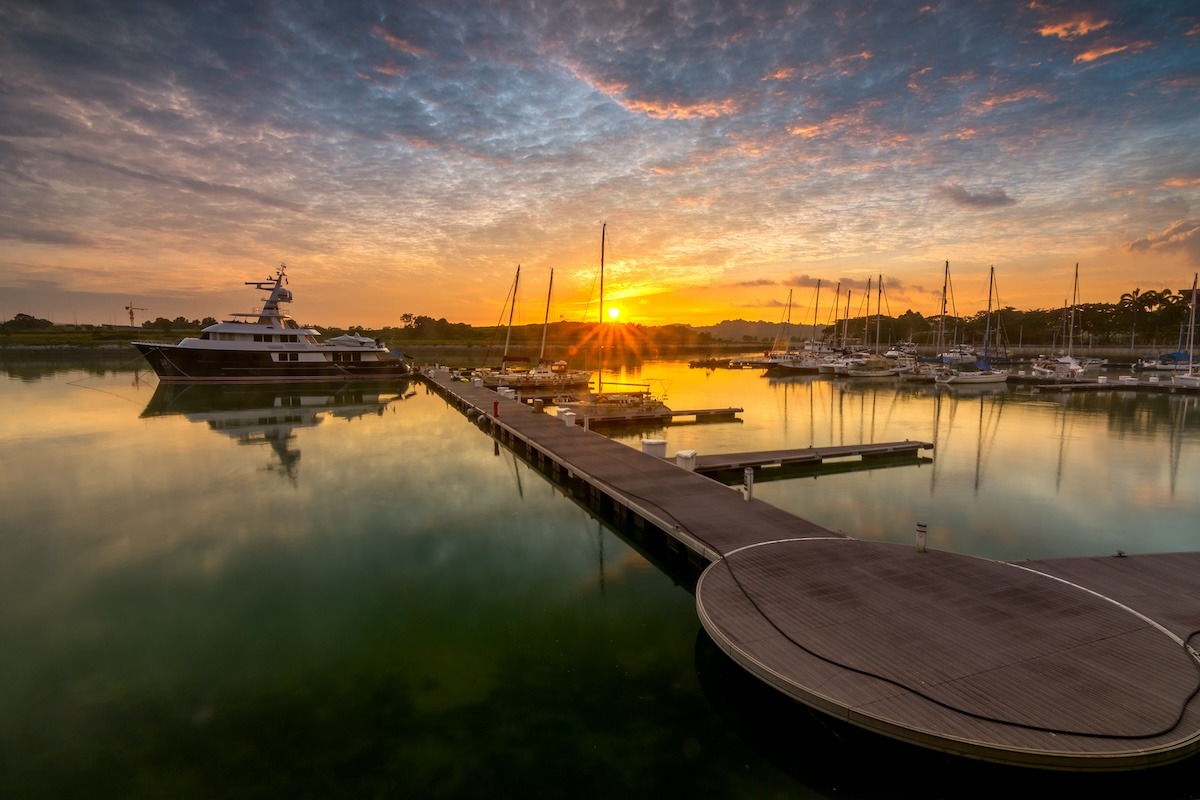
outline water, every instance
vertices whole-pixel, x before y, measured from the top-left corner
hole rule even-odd
[[[0,393],[0,797],[183,797],[505,796],[904,797],[1010,796],[1034,782],[1051,792],[1120,791],[1162,797],[1191,797],[1195,762],[1120,776],[1066,775],[992,766],[917,750],[848,728],[783,700],[726,660],[701,631],[686,579],[666,574],[421,385],[330,398],[303,388],[275,398],[238,391],[233,403],[193,389],[167,397],[121,360],[112,364],[4,365]],[[912,438],[937,443],[933,463],[757,483],[756,496],[853,536],[911,542],[917,521],[929,524],[929,546],[1004,559],[1194,550],[1200,491],[1200,414],[1196,398],[1122,393],[1081,395],[967,392],[821,379],[770,380],[750,371],[691,371],[684,362],[653,361],[626,370],[626,380],[651,380],[674,408],[743,406],[742,421],[614,433],[634,448],[642,436],[667,439],[669,451],[721,452]]]

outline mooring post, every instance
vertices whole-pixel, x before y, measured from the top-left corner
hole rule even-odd
[[[743,489],[744,499],[749,502],[752,498],[753,492],[753,478],[754,472],[752,467],[744,467],[743,474]]]
[[[916,548],[917,552],[925,552],[926,548],[926,542],[927,528],[926,523],[918,522],[916,526]]]

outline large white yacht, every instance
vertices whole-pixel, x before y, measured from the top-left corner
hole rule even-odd
[[[176,344],[136,341],[132,343],[151,365],[162,382],[252,383],[384,380],[408,374],[411,369],[403,360],[390,354],[384,342],[354,333],[338,336],[322,342],[318,329],[299,326],[279,305],[293,301],[292,294],[286,286],[285,265],[281,265],[273,279],[245,284],[270,293],[259,311],[230,314],[234,318],[205,327],[199,337],[184,338]]]

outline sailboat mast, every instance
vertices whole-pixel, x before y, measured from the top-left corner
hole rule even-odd
[[[604,316],[604,307],[603,298],[605,254],[606,230],[606,223],[602,223],[602,231],[600,255],[600,297],[599,322],[603,326]],[[604,345],[601,343],[599,366],[597,374],[597,396],[603,396]]]
[[[821,279],[818,277],[816,289],[816,296],[814,304],[814,319],[812,335],[815,346],[816,342],[818,321],[818,314],[821,283]],[[814,353],[817,349],[814,345]]]
[[[987,309],[987,314],[985,320],[984,350],[983,353],[985,362],[988,355],[988,348],[991,332],[991,326],[990,326],[992,306],[992,297],[994,282],[994,265],[990,267]]]
[[[1195,365],[1194,356],[1195,326],[1196,322],[1197,292],[1197,281],[1198,273],[1194,273],[1193,284],[1191,292],[1191,301],[1188,342],[1189,374],[1192,374]]]
[[[602,223],[602,234],[600,256],[600,299],[599,320],[602,324],[604,320],[604,278],[605,256],[606,223]]]
[[[876,315],[877,319],[876,342],[876,356],[881,348],[881,306],[882,284],[882,274],[878,275],[877,304]]]
[[[941,306],[940,321],[937,348],[939,356],[943,352],[944,344],[944,338],[946,323],[946,309],[949,274],[949,263],[947,259],[945,263],[943,290],[941,300]]]
[[[1078,300],[1078,262],[1075,267],[1072,301],[1069,322],[1067,356],[1073,356],[1073,336],[1076,308]]]
[[[852,290],[848,289],[843,321],[841,347],[844,349],[848,341],[848,327],[849,311],[851,300]]]
[[[520,273],[520,265],[518,264],[512,288],[510,303],[510,311],[502,360],[502,370],[507,360],[511,335],[512,325]]]
[[[866,305],[864,316],[864,325],[863,342],[864,346],[869,346],[870,337],[869,336],[869,322],[870,300],[870,294],[872,286],[872,282],[873,278],[869,277],[868,282],[865,299]]]
[[[548,289],[541,347],[539,355],[539,364],[544,358],[544,354],[548,325],[548,318],[552,292],[553,280],[553,276],[554,272],[552,267],[550,271],[549,285]]]
[[[837,317],[838,313],[838,304],[840,301],[840,281],[839,281],[835,290],[835,302],[833,310],[832,308],[833,332],[833,338],[832,345],[836,350],[837,346],[837,325],[838,321]]]

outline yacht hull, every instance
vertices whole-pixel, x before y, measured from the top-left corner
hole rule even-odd
[[[410,374],[409,365],[398,359],[359,361],[338,361],[326,360],[327,353],[316,353],[322,360],[302,361],[275,361],[277,353],[266,351],[187,348],[175,345],[137,342],[135,346],[163,382],[194,383],[311,383],[335,381],[385,380]]]

